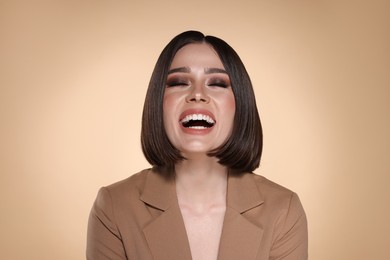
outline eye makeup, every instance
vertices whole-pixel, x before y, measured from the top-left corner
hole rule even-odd
[[[214,68],[204,68],[204,85],[210,87],[217,87],[226,88],[230,87],[230,81],[229,77],[227,73],[224,69]],[[191,69],[188,67],[180,67],[169,70],[167,77],[167,81],[166,86],[167,88],[172,87],[184,86],[188,86],[192,85],[193,81],[191,73]]]
[[[189,80],[184,77],[174,76],[170,77],[167,80],[166,86],[169,87],[183,86],[187,86],[191,84],[190,83]]]
[[[206,85],[212,87],[220,87],[225,88],[230,87],[230,81],[228,80],[223,79],[219,78],[211,78],[211,79],[207,81]]]

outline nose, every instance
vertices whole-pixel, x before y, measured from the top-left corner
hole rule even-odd
[[[194,86],[188,94],[186,98],[186,102],[190,103],[191,102],[199,103],[203,102],[204,103],[208,103],[210,102],[210,98],[209,97],[205,91],[204,86],[197,85],[199,86]]]

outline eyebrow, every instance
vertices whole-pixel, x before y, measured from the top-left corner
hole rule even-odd
[[[191,71],[189,67],[178,67],[180,68],[176,68],[169,70],[167,74],[169,75],[170,74],[179,72],[184,73],[190,73],[190,71]],[[206,74],[219,73],[228,74],[224,69],[216,68],[206,68],[204,69],[205,73]]]
[[[175,68],[168,71],[168,74],[176,73],[177,72],[188,73],[190,72],[190,68],[188,67],[178,67],[180,68]]]
[[[219,73],[228,74],[224,69],[216,68],[205,68],[205,72],[206,74]]]

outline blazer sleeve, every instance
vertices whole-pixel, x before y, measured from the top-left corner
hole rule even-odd
[[[115,223],[115,218],[112,204],[112,200],[108,189],[103,187],[99,191],[96,199],[91,210],[88,223],[87,240],[86,256],[88,260],[127,259],[120,233]]]
[[[277,235],[276,239],[271,249],[270,256],[270,260],[308,260],[308,234],[307,221],[305,213],[300,201],[298,197],[295,193],[292,193],[288,210],[286,212],[281,220],[281,228]]]

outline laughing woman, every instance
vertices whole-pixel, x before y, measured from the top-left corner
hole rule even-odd
[[[100,189],[89,218],[87,245],[87,259],[95,260],[106,259],[163,260],[266,260],[270,259],[297,260],[307,260],[307,226],[306,217],[298,197],[295,193],[252,172],[259,166],[262,149],[262,131],[251,81],[238,55],[225,41],[212,36],[204,36],[201,32],[189,31],[176,36],[163,50],[154,69],[148,89],[143,112],[141,140],[144,154],[153,167],[135,174],[124,180]]]

